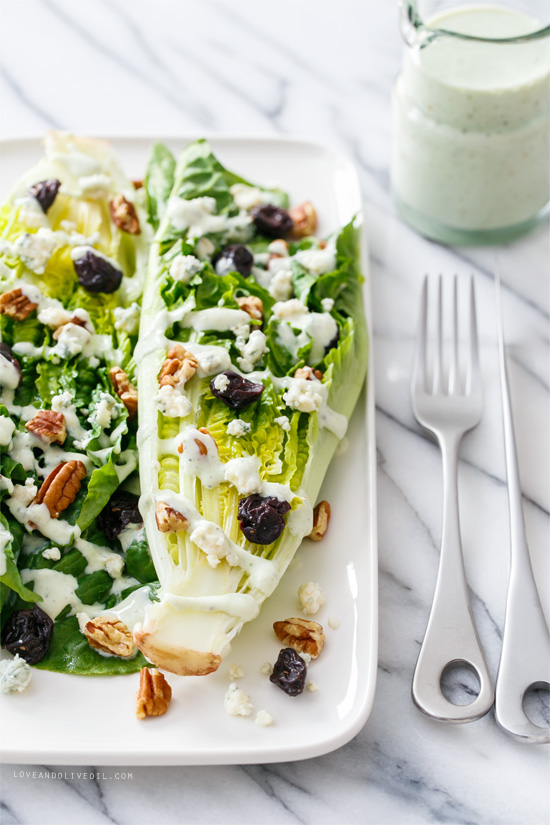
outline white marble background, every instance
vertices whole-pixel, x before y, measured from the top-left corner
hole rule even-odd
[[[549,816],[548,748],[520,746],[497,730],[492,714],[472,725],[447,728],[421,715],[410,703],[410,681],[428,613],[437,568],[440,521],[440,462],[437,450],[419,431],[410,411],[408,386],[419,289],[424,272],[476,275],[487,409],[482,424],[464,441],[460,476],[463,541],[475,615],[493,677],[498,664],[508,568],[507,507],[499,401],[491,250],[450,250],[419,238],[397,218],[389,193],[390,91],[399,66],[401,48],[394,0],[106,0],[0,0],[0,136],[40,135],[47,126],[94,134],[172,134],[207,131],[301,134],[325,141],[347,152],[357,164],[366,200],[373,294],[379,464],[380,658],[377,695],[369,722],[355,740],[333,754],[297,763],[209,768],[130,768],[132,779],[115,779],[115,770],[106,768],[99,779],[79,778],[74,767],[60,780],[27,777],[28,766],[3,766],[0,822],[80,825],[114,823],[311,823],[412,825],[416,823],[542,825]],[[548,607],[549,465],[549,244],[544,231],[498,251],[503,274],[506,325],[527,526],[535,570]]]

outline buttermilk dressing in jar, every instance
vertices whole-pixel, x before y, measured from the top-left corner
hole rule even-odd
[[[503,6],[459,6],[427,20],[426,30],[439,30],[406,50],[403,69],[395,85],[393,107],[392,187],[397,204],[406,219],[423,234],[449,243],[481,243],[506,240],[528,229],[542,217],[550,201],[550,132],[549,127],[550,47],[548,34],[521,41],[517,39],[541,29],[539,22],[521,12]],[[498,42],[508,37],[513,42]]]

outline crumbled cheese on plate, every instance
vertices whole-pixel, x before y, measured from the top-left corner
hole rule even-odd
[[[236,683],[231,683],[226,693],[224,700],[224,707],[228,714],[234,716],[248,716],[252,714],[253,710],[253,705],[249,695],[238,687]]]

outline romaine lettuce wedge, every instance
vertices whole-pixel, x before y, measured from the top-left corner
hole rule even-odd
[[[357,226],[353,222],[323,242],[313,238],[291,243],[263,235],[252,210],[265,203],[277,208],[289,204],[285,193],[256,187],[226,169],[213,155],[206,140],[189,145],[178,160],[171,192],[151,248],[136,358],[140,391],[138,438],[142,495],[140,503],[152,556],[161,586],[158,601],[148,606],[143,624],[133,632],[143,654],[158,666],[183,675],[200,675],[215,671],[244,623],[255,618],[264,600],[273,592],[312,524],[312,509],[324,476],[358,398],[365,377],[368,342],[363,312]],[[256,386],[256,397],[236,410],[231,389],[243,380]],[[253,264],[243,264],[238,264],[237,245],[255,254]],[[256,523],[260,510],[269,528],[264,534]]]
[[[142,287],[151,234],[143,206],[146,192],[135,192],[108,143],[53,132],[46,137],[44,158],[20,179],[0,211],[0,548],[0,602],[3,623],[15,611],[35,602],[55,620],[51,648],[38,667],[75,673],[118,673],[138,670],[145,663],[141,654],[128,661],[103,656],[90,647],[75,615],[93,617],[123,600],[156,578],[145,547],[131,553],[132,563],[127,568],[123,543],[109,540],[95,522],[113,494],[137,469],[136,420],[131,400],[114,378],[123,374],[130,383],[135,381],[133,351],[137,338]],[[80,475],[76,494],[58,491],[59,513],[53,499],[39,500],[57,469],[74,465]]]

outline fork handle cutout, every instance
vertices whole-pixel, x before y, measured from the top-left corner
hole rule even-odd
[[[427,628],[416,666],[412,686],[412,698],[417,707],[427,715],[440,721],[452,723],[463,723],[478,720],[490,710],[494,702],[494,690],[476,630],[470,603],[463,561],[458,514],[457,461],[460,433],[446,438],[438,436],[443,457],[443,486],[444,492],[442,536],[440,562],[434,597]],[[480,686],[479,694],[471,704],[463,706],[454,704],[447,699],[441,690],[441,678],[446,668],[455,663],[464,663],[476,672]]]

